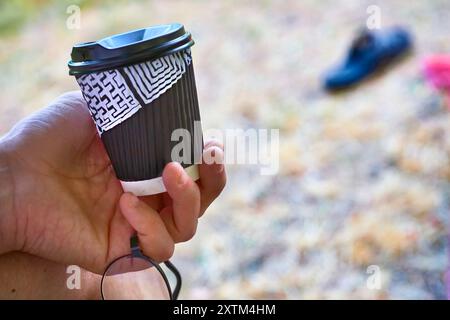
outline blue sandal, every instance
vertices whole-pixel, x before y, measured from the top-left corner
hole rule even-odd
[[[412,46],[412,42],[410,34],[405,29],[398,27],[394,27],[386,29],[372,31],[365,29],[359,34],[352,44],[346,58],[342,64],[328,71],[323,78],[323,85],[326,90],[335,90],[344,89],[356,84],[370,75],[389,64],[409,51]]]

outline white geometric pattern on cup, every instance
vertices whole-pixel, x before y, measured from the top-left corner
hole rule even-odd
[[[188,49],[181,52],[177,52],[163,57],[130,66],[124,68],[125,73],[129,78],[136,92],[145,104],[149,104],[170,88],[186,71],[192,60],[190,50]]]
[[[128,87],[119,71],[115,70],[106,71],[88,74],[79,77],[77,81],[86,100],[91,114],[95,122],[100,135],[104,132],[112,128],[127,119],[138,111],[141,107]]]

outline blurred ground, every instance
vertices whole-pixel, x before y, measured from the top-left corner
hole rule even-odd
[[[280,128],[281,170],[277,176],[261,176],[255,167],[232,166],[228,168],[229,182],[223,194],[211,207],[201,222],[195,239],[178,247],[174,261],[184,276],[183,298],[416,298],[420,299],[445,298],[444,271],[447,265],[446,231],[450,205],[450,115],[439,94],[430,89],[421,77],[420,62],[427,53],[450,52],[450,43],[448,39],[450,8],[448,1],[376,1],[381,8],[382,26],[406,24],[415,35],[416,48],[413,54],[393,70],[348,93],[330,96],[321,91],[318,80],[321,72],[341,56],[356,29],[365,24],[366,9],[373,1],[130,1],[82,2],[81,30],[68,30],[65,23],[67,6],[78,1],[4,1],[0,16],[0,134],[4,133],[18,120],[49,102],[64,91],[78,89],[74,79],[68,76],[66,64],[73,44],[153,24],[178,21],[191,31],[196,41],[193,51],[204,128]],[[383,274],[381,290],[369,290],[366,285],[368,265],[378,265]]]

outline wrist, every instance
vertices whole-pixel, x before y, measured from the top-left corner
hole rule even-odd
[[[0,139],[0,254],[6,253],[15,249],[14,241],[15,233],[15,229],[14,200],[14,183],[12,175],[11,168],[5,141]]]

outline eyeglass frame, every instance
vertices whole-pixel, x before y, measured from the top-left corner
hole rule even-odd
[[[181,289],[182,281],[181,275],[176,267],[168,260],[163,262],[168,269],[174,274],[176,279],[176,284],[173,292],[170,283],[165,273],[159,264],[147,256],[143,254],[142,250],[140,249],[138,240],[137,235],[133,235],[130,239],[130,243],[131,253],[126,255],[121,256],[115,259],[107,265],[103,274],[100,285],[100,289],[102,300],[106,300],[103,293],[103,285],[105,277],[108,271],[112,265],[121,259],[126,258],[138,258],[143,259],[150,263],[152,267],[155,267],[162,277],[168,290],[170,300],[177,300]]]

